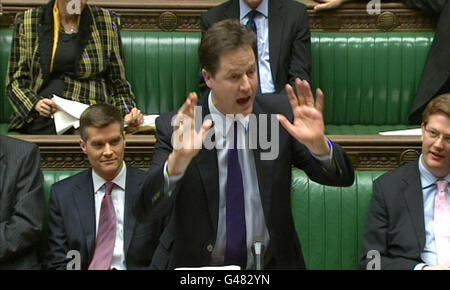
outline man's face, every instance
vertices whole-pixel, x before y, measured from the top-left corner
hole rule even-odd
[[[441,178],[447,176],[450,172],[450,118],[442,113],[437,113],[430,116],[427,124],[422,123],[422,148],[423,158],[425,165],[436,177]]]
[[[245,0],[245,2],[250,8],[255,9],[260,5],[263,0]]]
[[[253,109],[253,105],[257,90],[258,84],[258,76],[255,56],[251,46],[246,46],[235,50],[226,52],[221,55],[219,61],[219,67],[214,77],[210,72],[203,70],[202,72],[206,83],[213,93],[213,100],[214,104],[221,113],[226,114],[241,114],[245,116],[251,113]]]
[[[120,171],[123,163],[125,144],[124,136],[119,123],[115,123],[103,128],[87,127],[88,138],[87,141],[80,140],[80,145],[82,150],[88,157],[90,164],[97,174],[106,180],[110,181],[116,177]]]

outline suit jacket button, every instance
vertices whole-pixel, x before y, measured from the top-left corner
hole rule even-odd
[[[208,244],[206,248],[208,252],[212,252],[213,250],[213,245],[209,244],[209,246]]]

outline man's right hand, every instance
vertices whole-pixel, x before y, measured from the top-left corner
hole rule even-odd
[[[315,4],[314,9],[315,11],[333,9],[338,7],[342,4],[346,2],[353,1],[351,0],[316,0],[314,1],[321,3],[316,5]]]
[[[35,110],[42,116],[50,118],[49,117],[58,110],[56,104],[53,99],[43,98],[37,102],[35,106]]]
[[[195,129],[195,107],[199,101],[196,93],[190,93],[187,99],[180,109],[175,117],[175,123],[171,123],[174,127],[172,139],[172,144],[173,150],[168,158],[167,168],[170,175],[177,175],[181,174],[185,171],[192,160],[199,152],[202,147],[203,141],[207,133],[213,124],[211,120],[205,120],[202,125],[202,127],[198,133]]]

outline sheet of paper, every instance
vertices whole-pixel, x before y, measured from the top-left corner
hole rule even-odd
[[[60,110],[53,114],[55,124],[56,132],[59,136],[60,135],[64,133],[69,129],[72,127],[77,128],[79,127],[79,120],[70,115],[65,112]]]
[[[81,115],[81,114],[90,106],[79,102],[69,100],[53,95],[53,99],[55,102],[59,110],[64,111],[70,115],[78,119],[79,119]]]
[[[138,127],[155,127],[155,123],[156,119],[159,115],[144,115],[144,119],[143,123]],[[126,125],[125,123],[125,127],[128,127],[127,123]]]
[[[144,122],[139,126],[155,126],[155,122],[156,118],[160,115],[144,115]]]
[[[422,135],[422,131],[421,128],[415,128],[413,129],[400,130],[390,131],[381,132],[378,134],[382,135],[389,136],[420,136]]]
[[[79,119],[81,115],[89,106],[78,102],[69,100],[53,95],[53,99],[58,107],[58,111],[53,115],[55,123],[56,131],[58,135],[62,134],[73,126],[76,130],[79,126]]]

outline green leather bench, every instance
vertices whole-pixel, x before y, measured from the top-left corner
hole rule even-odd
[[[297,231],[301,240],[304,254],[309,269],[359,269],[359,261],[362,251],[362,242],[365,222],[372,194],[372,181],[385,172],[356,171],[355,183],[350,187],[342,188],[323,186],[310,181],[302,171],[294,169],[292,181],[292,209]],[[78,172],[78,171],[47,171],[43,171],[45,180],[44,189],[46,200],[46,212],[48,212],[48,203],[50,196],[50,188],[52,184],[58,181]],[[45,218],[44,235],[48,234],[48,214]]]
[[[313,65],[312,70],[314,86],[322,88],[326,95],[326,112],[327,134],[376,134],[380,131],[407,128],[407,117],[415,95],[430,46],[433,39],[433,32],[354,33],[335,33],[317,32],[312,34],[312,49]],[[137,103],[146,113],[159,114],[178,108],[183,102],[189,92],[196,90],[199,76],[199,68],[197,50],[200,40],[200,33],[122,31],[122,37],[127,76],[137,97]],[[5,76],[10,49],[12,32],[8,30],[0,30],[0,134],[5,134],[11,110],[5,91]]]

